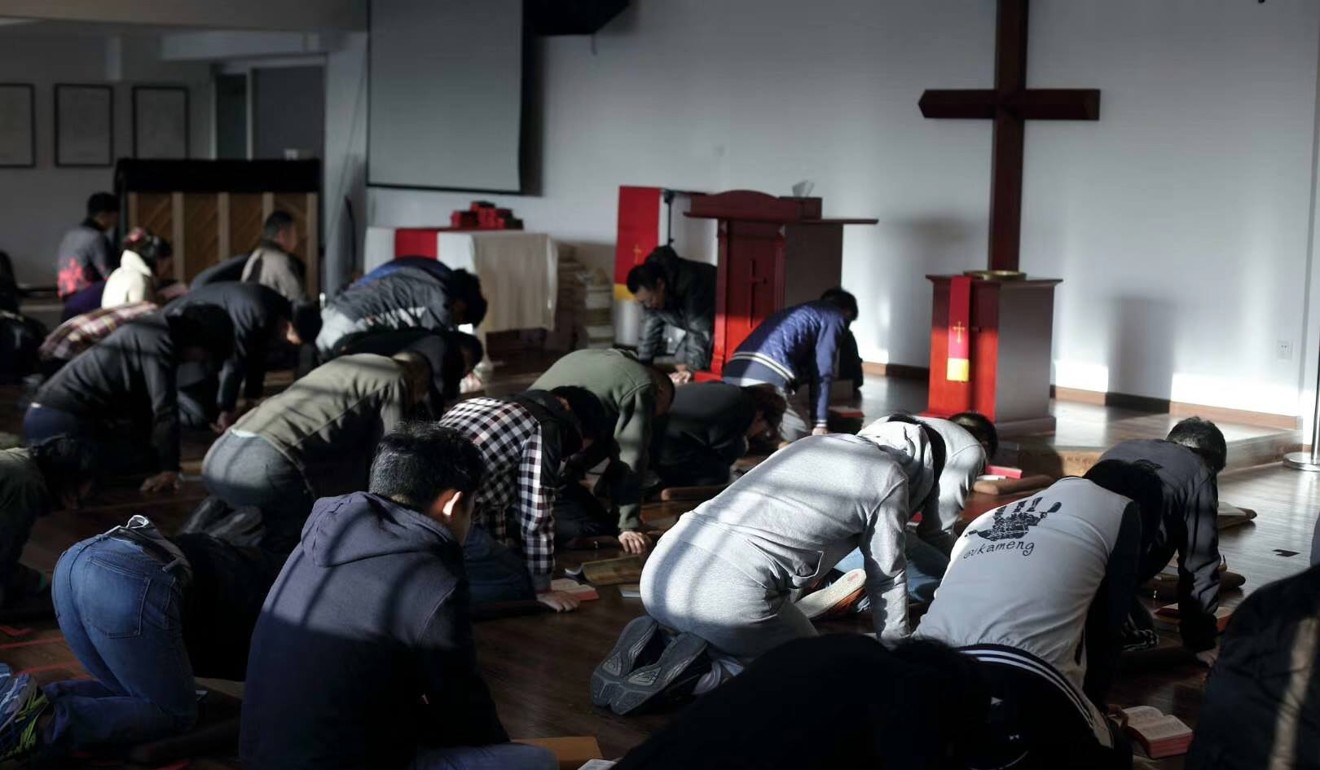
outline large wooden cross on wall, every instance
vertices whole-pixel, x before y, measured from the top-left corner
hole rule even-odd
[[[1019,261],[1025,120],[1098,120],[1100,93],[1098,89],[1026,89],[1028,19],[1028,0],[999,0],[997,15],[995,88],[987,90],[926,90],[920,99],[919,106],[924,117],[944,119],[990,119],[994,121],[989,240],[989,265],[992,270],[1018,270]]]

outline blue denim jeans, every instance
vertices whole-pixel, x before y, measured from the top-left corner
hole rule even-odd
[[[948,556],[910,532],[906,535],[905,548],[907,567],[908,594],[910,599],[926,603],[931,602],[948,566]],[[845,573],[854,569],[862,569],[865,565],[860,549],[855,549],[835,565],[834,569]],[[858,608],[861,611],[867,609],[869,605],[865,596]]]
[[[175,575],[164,570],[160,562],[137,545],[102,535],[77,543],[59,559],[53,582],[53,597],[60,627],[70,648],[95,681],[74,681],[51,684],[44,690],[52,704],[54,717],[42,738],[47,745],[70,751],[96,745],[130,745],[154,740],[191,729],[197,718],[195,680],[184,643],[181,613],[182,588]]]
[[[478,747],[460,747],[420,750],[409,770],[556,770],[559,765],[554,753],[545,748],[514,743],[507,743]]]
[[[477,605],[501,602],[530,600],[535,599],[535,590],[525,562],[520,555],[492,538],[485,528],[478,525],[471,528],[463,548],[466,574],[469,582],[472,605]]]

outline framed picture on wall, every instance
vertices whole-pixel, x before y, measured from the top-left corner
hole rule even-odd
[[[189,93],[185,86],[135,86],[132,90],[133,132],[133,156],[140,159],[187,159],[189,151]]]
[[[107,167],[113,165],[114,158],[113,141],[113,87],[106,85],[56,84],[55,92],[55,165],[63,167]]]

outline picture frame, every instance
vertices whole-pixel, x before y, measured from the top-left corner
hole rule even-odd
[[[35,86],[31,84],[0,83],[0,168],[36,168]]]
[[[56,84],[54,93],[55,163],[56,167],[110,167],[114,161],[114,91],[112,86],[97,84]]]
[[[189,92],[186,86],[133,86],[132,93],[133,132],[133,157],[141,159],[188,159],[190,150]]]

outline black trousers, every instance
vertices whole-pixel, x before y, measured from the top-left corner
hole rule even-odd
[[[592,537],[617,536],[619,532],[617,517],[608,509],[588,490],[578,483],[567,483],[559,490],[554,506],[555,530],[555,541],[557,546],[562,546],[573,540]]]

